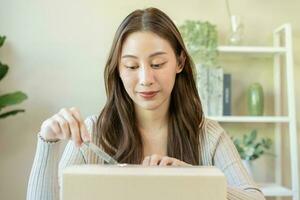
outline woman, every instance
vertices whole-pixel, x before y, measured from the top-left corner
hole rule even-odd
[[[126,17],[117,30],[105,68],[105,82],[107,97],[107,101],[99,116],[92,116],[83,121],[78,108],[62,109],[56,114],[43,122],[38,137],[37,150],[30,177],[28,189],[27,199],[59,199],[59,180],[58,176],[64,168],[70,165],[87,163],[104,164],[102,160],[81,146],[82,142],[89,140],[96,144],[121,163],[165,166],[166,165],[184,166],[195,165],[214,165],[221,169],[227,178],[228,186],[228,199],[260,200],[264,198],[261,192],[248,175],[243,167],[238,154],[232,142],[225,132],[216,122],[206,119],[203,114],[193,75],[194,65],[185,47],[179,31],[168,16],[156,8],[150,8],[143,10],[136,10]],[[58,153],[61,140],[69,140],[60,162]]]

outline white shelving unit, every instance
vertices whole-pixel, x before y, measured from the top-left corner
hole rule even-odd
[[[248,55],[271,56],[274,60],[274,102],[275,116],[259,116],[255,117],[251,116],[210,116],[209,118],[224,123],[274,123],[275,127],[275,142],[274,142],[276,154],[275,173],[275,183],[259,183],[260,186],[263,192],[266,197],[291,197],[292,200],[299,200],[299,185],[297,141],[297,137],[295,105],[293,60],[291,24],[285,24],[273,31],[273,46],[220,46],[218,49],[221,54],[235,54],[239,56],[247,54]],[[289,132],[291,171],[291,188],[284,187],[282,183],[282,157],[281,136],[282,132],[281,129],[283,124],[288,125]],[[283,81],[285,81],[287,94],[286,100],[287,104],[287,116],[282,116],[282,88],[281,86]],[[282,81],[281,73],[283,66],[287,76]]]

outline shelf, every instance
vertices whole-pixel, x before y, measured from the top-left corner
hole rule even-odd
[[[250,53],[257,54],[255,53],[264,54],[277,54],[277,53],[281,54],[286,52],[286,49],[282,47],[264,47],[258,46],[260,47],[250,46],[219,46],[218,49],[219,52],[224,53]]]
[[[207,118],[220,122],[237,122],[260,123],[288,123],[289,121],[289,117],[285,116],[247,116],[208,116]]]
[[[299,185],[298,149],[297,136],[297,127],[295,101],[294,76],[294,61],[292,45],[292,29],[290,24],[285,24],[273,31],[273,43],[268,46],[218,46],[217,50],[219,51],[220,58],[226,63],[234,63],[234,66],[242,61],[251,62],[262,62],[267,64],[267,66],[273,66],[273,73],[269,76],[273,75],[274,81],[274,103],[275,107],[274,111],[279,111],[284,110],[281,108],[289,108],[286,114],[272,116],[249,116],[245,115],[235,116],[208,116],[207,118],[223,123],[273,123],[276,125],[283,123],[288,126],[287,130],[281,130],[279,126],[274,129],[274,150],[277,156],[274,165],[274,179],[282,180],[286,173],[291,175],[287,178],[291,180],[287,187],[274,183],[262,183],[258,184],[262,191],[266,197],[289,197],[289,199],[300,200]],[[286,138],[289,142],[288,148],[284,149],[282,143],[282,133],[288,133],[288,137]],[[288,149],[290,158],[287,166],[284,166],[283,157]],[[286,95],[278,95],[281,91],[286,91]],[[285,76],[281,76],[282,71],[285,72]],[[288,173],[289,169],[290,165],[290,173]],[[255,80],[256,77],[251,77]],[[242,67],[243,65],[237,65]]]
[[[293,194],[292,190],[288,188],[284,187],[274,183],[260,183],[258,184],[260,188],[266,197],[277,196],[292,196]]]

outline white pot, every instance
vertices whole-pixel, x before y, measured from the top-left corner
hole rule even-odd
[[[242,160],[242,162],[246,170],[251,177],[253,177],[253,166],[251,161],[247,160]]]

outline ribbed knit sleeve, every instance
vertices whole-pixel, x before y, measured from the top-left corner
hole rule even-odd
[[[27,200],[51,200],[58,199],[59,191],[58,182],[58,167],[59,157],[58,157],[60,150],[61,142],[51,143],[47,143],[43,141],[38,137],[36,153],[35,156],[28,184],[27,196]]]
[[[209,120],[206,125],[207,140],[210,151],[206,152],[209,154],[205,157],[211,159],[211,164],[219,168],[225,174],[227,181],[228,186],[227,191],[227,200],[265,200],[264,196],[261,191],[248,174],[241,161],[241,159],[232,141],[223,128],[216,122]]]
[[[74,143],[71,141],[68,142],[62,156],[60,160],[60,148],[64,147],[61,141],[55,143],[51,143],[45,142],[38,137],[36,153],[30,175],[28,184],[27,195],[27,200],[59,200],[60,194],[60,187],[62,172],[64,168],[71,165],[75,165],[84,164],[84,157],[88,158],[88,152],[85,147],[79,148],[75,147]],[[84,120],[89,133],[92,135],[95,124],[96,116],[91,116]]]

